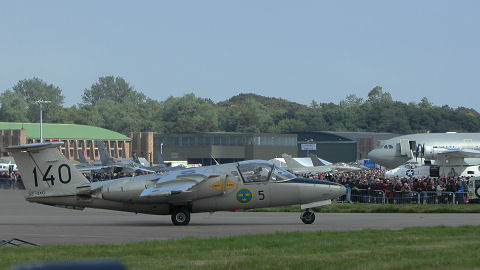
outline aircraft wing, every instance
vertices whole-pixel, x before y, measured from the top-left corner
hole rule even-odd
[[[237,186],[236,180],[230,178],[226,175],[213,174],[211,175],[192,174],[190,175],[179,175],[174,179],[159,179],[154,186],[146,189],[139,195],[142,197],[149,197],[153,199],[157,198],[160,199],[167,197],[169,200],[178,202],[182,201],[186,201],[219,195],[222,195],[230,191],[233,191],[235,186]]]
[[[104,170],[112,167],[110,166],[90,166],[84,167],[80,166],[76,166],[76,167],[80,172],[85,173],[90,173],[92,171],[99,171]]]
[[[148,169],[140,167],[132,166],[125,164],[115,164],[111,167],[119,168],[123,171],[125,172],[129,172],[130,173],[139,171],[144,172],[151,173],[155,173],[155,171]]]
[[[447,157],[460,158],[480,158],[480,151],[473,150],[469,150],[460,149],[456,150],[447,150],[442,152],[438,154],[439,156],[447,158]]]
[[[187,192],[190,188],[197,184],[196,182],[181,182],[179,183],[170,183],[166,185],[163,185],[159,187],[155,187],[146,189],[142,192],[140,196],[143,197],[167,196],[169,196],[173,194],[178,194],[183,192]]]

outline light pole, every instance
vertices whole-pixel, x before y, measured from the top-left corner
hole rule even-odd
[[[51,103],[51,101],[47,101],[40,99],[35,102],[35,103],[40,105],[40,143],[44,142],[43,141],[43,137],[42,122],[42,105],[47,103]]]

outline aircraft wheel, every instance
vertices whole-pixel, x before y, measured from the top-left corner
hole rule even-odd
[[[183,225],[188,225],[190,220],[190,211],[186,209],[177,209],[172,213],[171,218],[173,224],[182,226]]]
[[[308,209],[303,213],[302,212],[301,218],[302,222],[306,224],[312,224],[315,220],[315,216],[314,212]]]

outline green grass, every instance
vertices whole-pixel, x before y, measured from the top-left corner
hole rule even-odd
[[[0,247],[0,269],[7,269],[14,265],[35,262],[108,258],[117,258],[130,269],[480,269],[480,226],[454,227],[441,227],[409,228],[397,231],[368,229],[363,231],[343,232],[284,232],[272,234],[254,235],[207,239],[189,238],[177,240],[143,242],[126,244],[96,245],[70,245],[27,247]]]
[[[331,205],[313,208],[314,212],[325,213],[480,213],[480,204],[474,204],[452,205],[441,204],[435,205],[419,204],[363,204],[333,203]],[[300,212],[301,210],[299,205],[295,205],[293,206],[284,207],[262,208],[249,210],[247,211],[264,212]]]

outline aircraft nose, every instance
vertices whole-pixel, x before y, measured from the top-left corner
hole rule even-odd
[[[335,194],[336,192],[337,198],[342,196],[345,195],[346,195],[346,187],[342,185],[338,186],[334,186],[333,188],[335,191],[334,190]]]
[[[367,154],[367,158],[377,163],[379,158],[380,154],[378,149],[374,149],[372,150]]]

